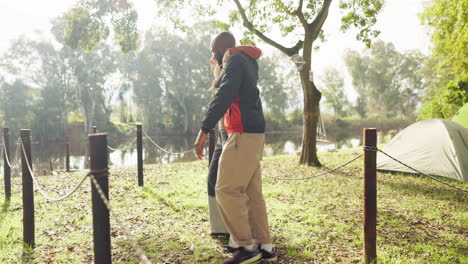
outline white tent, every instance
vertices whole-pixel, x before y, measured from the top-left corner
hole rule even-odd
[[[409,126],[396,135],[382,150],[391,156],[416,169],[424,173],[432,175],[443,176],[466,182],[468,181],[468,129],[452,121],[441,119],[428,119],[419,121]],[[382,153],[378,153],[377,160],[377,169],[382,170],[416,173],[413,170],[389,158]]]

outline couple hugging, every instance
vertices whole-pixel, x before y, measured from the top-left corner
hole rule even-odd
[[[261,56],[261,50],[252,46],[235,46],[235,38],[230,32],[221,32],[211,43],[212,58],[210,62],[212,71],[215,77],[211,88],[215,93],[205,114],[200,131],[195,142],[195,150],[198,158],[202,158],[207,134],[219,123],[217,131],[219,141],[217,145],[210,165],[208,179],[209,210],[212,235],[225,234],[229,235],[229,248],[233,255],[224,261],[224,264],[245,264],[276,260],[277,256],[272,244],[265,203],[262,193],[262,182],[260,161],[262,158],[265,139],[265,124],[259,92],[257,87],[258,73],[258,65],[256,60]]]

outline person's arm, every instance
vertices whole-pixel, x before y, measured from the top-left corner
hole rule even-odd
[[[242,73],[241,62],[242,58],[236,54],[232,54],[225,66],[224,72],[223,72],[219,81],[219,89],[210,103],[208,109],[202,122],[201,130],[206,133],[210,131],[214,128],[216,124],[225,113],[238,94],[242,81]]]
[[[216,124],[225,113],[239,92],[240,86],[242,82],[242,78],[241,57],[238,55],[232,55],[227,62],[223,72],[219,81],[219,90],[210,103],[208,109],[202,122],[202,125],[195,142],[195,147],[196,155],[200,160],[203,156],[203,149],[206,139],[207,133],[214,128]]]

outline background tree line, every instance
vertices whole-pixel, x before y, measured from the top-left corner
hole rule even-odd
[[[211,94],[208,90],[212,79],[208,62],[210,56],[209,45],[211,39],[224,25],[214,22],[198,22],[188,30],[178,30],[179,24],[150,30],[140,37],[135,34],[135,14],[132,8],[123,13],[113,11],[112,22],[116,41],[102,41],[109,34],[109,30],[96,24],[94,31],[85,32],[87,42],[81,41],[83,32],[70,31],[70,17],[83,23],[95,25],[86,9],[74,8],[52,22],[53,41],[21,37],[12,43],[10,48],[0,59],[0,124],[14,129],[31,127],[37,136],[62,137],[72,122],[81,121],[86,132],[94,124],[108,131],[115,129],[115,122],[143,122],[146,128],[154,132],[188,134],[196,132]],[[433,52],[428,57],[417,51],[400,52],[390,43],[376,41],[370,44],[370,48],[348,51],[343,59],[358,98],[352,103],[344,89],[344,74],[333,68],[318,70],[317,86],[323,94],[322,108],[326,106],[333,111],[334,117],[372,118],[377,116],[387,118],[411,118],[451,117],[461,105],[467,102],[467,59],[466,52],[467,38],[466,21],[462,15],[468,0],[458,1],[456,5],[447,5],[445,1],[432,0],[421,16],[422,22],[433,29]],[[264,103],[268,130],[302,129],[303,96],[299,74],[288,57],[279,53],[260,59],[260,76],[259,85]],[[250,33],[244,36],[243,43],[253,43],[254,39]]]
[[[417,51],[398,52],[393,44],[376,41],[370,48],[360,51],[348,50],[344,57],[345,64],[352,81],[352,85],[357,95],[355,102],[351,102],[344,88],[344,75],[334,68],[326,69],[321,77],[321,86],[325,99],[324,103],[331,109],[337,118],[357,116],[362,119],[370,117],[413,119],[416,117],[418,106],[421,101],[427,72],[423,71],[425,56]]]
[[[123,53],[114,44],[105,42],[88,51],[82,48],[73,48],[63,44],[66,24],[63,18],[54,19],[52,30],[54,41],[37,40],[21,37],[12,42],[10,48],[0,59],[0,124],[16,131],[21,128],[32,128],[37,137],[59,138],[64,136],[69,125],[74,122],[82,122],[84,131],[89,131],[93,125],[107,131],[116,129],[114,123],[143,122],[147,130],[160,133],[192,134],[198,131],[202,116],[212,94],[209,90],[213,77],[208,63],[211,55],[209,44],[213,35],[217,34],[217,28],[208,22],[196,24],[191,32],[183,34],[170,33],[169,30],[149,30],[144,36],[139,51]],[[281,120],[286,120],[286,111],[294,102],[294,85],[288,78],[294,71],[283,70],[278,62],[282,57],[277,56],[270,58],[266,57],[260,60],[261,78],[259,85],[261,89],[268,119],[273,121],[272,125],[278,127]]]
[[[468,17],[466,11],[468,7],[468,0],[433,0],[427,2],[423,11],[420,15],[421,23],[427,26],[432,35],[432,52],[427,56],[418,51],[398,52],[391,43],[385,43],[378,41],[372,44],[370,48],[362,51],[348,51],[344,58],[347,69],[352,78],[352,84],[358,95],[356,102],[351,103],[346,96],[344,89],[344,81],[343,74],[332,68],[325,71],[322,80],[322,88],[326,99],[325,103],[339,118],[357,114],[362,118],[372,116],[377,116],[389,118],[400,117],[406,117],[418,119],[437,118],[443,118],[450,119],[468,100]]]

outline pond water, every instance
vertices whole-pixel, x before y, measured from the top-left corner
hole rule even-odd
[[[143,137],[143,152],[144,164],[155,164],[160,163],[165,164],[175,162],[193,161],[197,159],[192,151],[181,154],[168,154],[154,145],[156,143],[167,151],[174,153],[183,152],[192,149],[195,136],[164,136],[150,135],[151,139]],[[37,175],[51,175],[51,170],[64,170],[65,166],[66,144],[62,142],[33,143],[31,147],[32,149],[33,168]],[[137,158],[136,143],[130,144],[135,138],[129,137],[123,138],[109,138],[108,145],[116,150],[109,149],[109,165],[111,168],[137,166]],[[281,154],[294,154],[300,151],[302,137],[302,133],[288,133],[286,134],[267,134],[264,155],[269,156]],[[88,160],[87,146],[88,144],[87,140],[70,141],[70,167],[74,170],[81,170],[89,167]],[[353,148],[362,145],[362,139],[357,135],[351,135],[336,139],[329,139],[325,142],[318,142],[317,147],[319,151],[332,151],[340,149]],[[14,168],[19,168],[20,164],[20,155],[17,155],[19,146],[12,141],[10,144],[10,156]],[[3,173],[3,157],[0,165],[1,171]],[[379,142],[383,142],[380,138],[387,138],[385,137],[379,137]],[[121,149],[127,146],[129,148]]]

